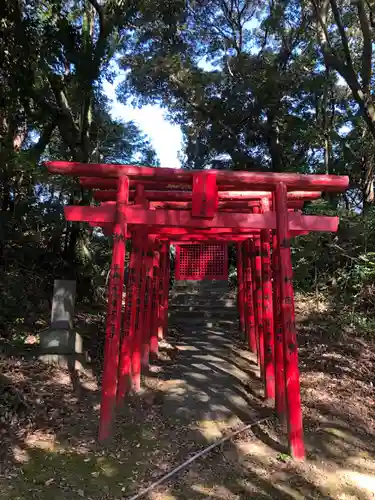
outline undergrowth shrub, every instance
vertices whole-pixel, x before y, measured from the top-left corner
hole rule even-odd
[[[365,215],[339,211],[340,223],[338,232],[333,234],[329,233],[312,233],[306,236],[298,237],[293,241],[292,250],[295,288],[301,291],[313,291],[327,295],[331,298],[332,304],[339,308],[344,307],[343,314],[349,311],[352,322],[356,322],[365,329],[373,329],[372,315],[375,311],[375,209]],[[309,208],[309,213],[332,215],[326,202],[316,203]]]

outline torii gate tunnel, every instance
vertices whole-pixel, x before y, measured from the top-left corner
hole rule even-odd
[[[303,202],[319,198],[322,191],[344,191],[348,186],[348,177],[341,176],[206,170],[199,171],[106,164],[88,164],[65,162],[48,162],[49,173],[78,176],[82,186],[93,190],[93,199],[101,203],[95,206],[65,206],[65,216],[68,221],[83,221],[103,228],[104,233],[113,236],[113,248],[109,286],[99,433],[100,441],[109,437],[116,406],[121,405],[129,389],[140,390],[142,368],[148,366],[150,355],[157,353],[159,339],[163,338],[167,329],[170,262],[170,244],[177,245],[176,279],[227,279],[227,242],[236,242],[238,289],[238,305],[240,325],[249,349],[256,354],[264,387],[265,398],[273,400],[278,417],[287,422],[290,453],[296,459],[304,459],[304,448],[290,243],[290,238],[313,231],[337,231],[338,217],[302,215]],[[124,314],[122,310],[124,287],[124,268],[127,238],[132,241]]]

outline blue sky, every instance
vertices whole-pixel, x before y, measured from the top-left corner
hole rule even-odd
[[[113,117],[127,121],[133,121],[146,134],[155,150],[160,161],[161,167],[172,168],[180,168],[180,162],[177,155],[182,148],[182,134],[179,126],[173,124],[167,121],[164,115],[165,113],[158,105],[148,105],[141,108],[134,108],[129,105],[123,105],[117,101],[115,91],[118,83],[115,79],[114,85],[108,82],[104,82],[104,91],[112,103],[111,108],[111,113]]]

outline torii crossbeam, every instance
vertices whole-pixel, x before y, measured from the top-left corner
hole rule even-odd
[[[79,221],[102,227],[104,234],[113,234],[113,248],[109,286],[99,437],[102,441],[109,436],[116,403],[120,405],[130,388],[139,389],[142,366],[148,365],[150,355],[157,353],[159,339],[167,330],[169,277],[169,244],[203,244],[235,242],[237,253],[238,301],[240,324],[249,348],[257,355],[266,397],[274,401],[277,414],[288,422],[288,436],[291,454],[296,459],[304,458],[304,450],[293,289],[290,238],[313,231],[337,231],[338,217],[308,216],[300,212],[305,202],[319,198],[322,191],[344,191],[348,186],[348,178],[343,176],[203,170],[203,171],[103,164],[87,164],[68,162],[47,162],[49,173],[77,176],[84,188],[93,189],[93,198],[99,206],[65,206],[65,218],[70,221]],[[122,304],[124,280],[125,243],[127,238],[132,240],[124,319],[122,324]]]

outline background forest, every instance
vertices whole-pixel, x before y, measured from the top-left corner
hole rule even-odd
[[[0,294],[0,326],[3,337],[17,336],[17,331],[37,332],[40,318],[49,314],[53,279],[77,277],[79,301],[99,301],[108,266],[110,243],[98,233],[78,224],[67,224],[62,216],[64,203],[87,203],[90,195],[73,180],[48,176],[41,162],[50,158],[88,162],[127,162],[158,166],[158,159],[147,138],[133,122],[112,119],[103,84],[124,75],[117,89],[118,100],[138,106],[156,103],[164,107],[169,119],[181,127],[184,139],[181,157],[184,168],[227,168],[249,170],[341,174],[350,175],[350,188],[342,197],[325,196],[325,201],[308,205],[306,212],[339,213],[342,221],[338,235],[313,235],[299,239],[294,245],[296,287],[329,297],[346,313],[339,317],[369,334],[373,325],[375,270],[374,154],[375,150],[374,66],[375,6],[371,0],[271,0],[267,2],[254,0],[21,0],[2,3],[3,16],[0,22],[0,254],[1,263]]]

